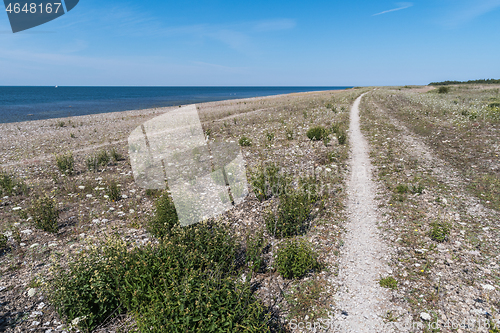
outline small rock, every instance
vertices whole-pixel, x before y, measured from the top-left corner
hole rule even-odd
[[[88,198],[92,198],[93,197],[92,194],[87,194],[86,197]]]
[[[36,288],[32,288],[28,290],[28,296],[31,297],[32,297],[36,294],[37,290]]]
[[[420,318],[425,321],[429,321],[431,320],[431,316],[427,313],[423,312],[420,314]]]
[[[59,245],[56,243],[52,243],[47,246],[49,247],[55,247]]]
[[[2,291],[6,289],[6,287],[2,286],[0,286],[0,291]]]
[[[44,314],[40,311],[35,311],[31,313],[30,318],[39,317],[37,316],[41,316]]]
[[[24,234],[28,235],[32,234],[32,230],[28,229],[24,230],[22,230],[21,233]]]
[[[125,195],[122,195],[123,200],[124,199],[127,199],[128,197],[128,196],[124,194]]]
[[[12,208],[13,211],[17,211],[22,210],[22,207],[16,207]]]
[[[39,243],[35,243],[31,245],[30,248],[34,248],[39,246]]]
[[[488,290],[495,290],[495,287],[493,285],[487,284],[482,284],[481,287],[482,285],[483,289]]]
[[[41,323],[37,321],[33,321],[31,326],[39,326],[40,324]]]
[[[85,188],[85,186],[79,186],[77,187],[81,190],[84,190]]]
[[[43,302],[42,302],[38,305],[37,309],[40,310],[44,308],[45,307],[45,303]]]

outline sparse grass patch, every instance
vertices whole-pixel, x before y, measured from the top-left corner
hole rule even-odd
[[[289,318],[294,318],[301,319],[307,316],[313,321],[318,318],[323,318],[327,313],[325,309],[322,309],[321,298],[324,288],[323,284],[319,281],[314,280],[301,282],[296,286],[291,288],[290,293],[285,296],[290,307],[289,312]]]
[[[288,279],[301,278],[310,272],[321,268],[321,266],[317,259],[318,255],[307,242],[301,239],[291,239],[283,241],[280,245],[276,255],[276,260],[277,270],[283,277]]]
[[[56,163],[59,170],[62,173],[69,175],[73,174],[74,170],[74,165],[75,161],[72,153],[68,151],[68,153],[56,156]]]
[[[121,198],[121,191],[116,181],[113,180],[108,182],[106,190],[106,193],[111,201],[115,202],[120,200]]]
[[[242,136],[239,140],[239,142],[238,140],[240,146],[250,146],[252,145],[252,141],[248,138],[246,136]]]
[[[398,282],[397,281],[394,277],[390,276],[387,277],[379,279],[379,285],[384,288],[393,289],[397,289]]]
[[[91,155],[86,158],[86,165],[88,170],[92,172],[94,172],[98,171],[99,166],[97,157],[95,155]]]
[[[114,148],[113,148],[110,153],[110,155],[113,161],[116,162],[123,160],[123,156]]]
[[[450,227],[449,223],[443,222],[433,222],[431,225],[431,229],[429,235],[432,240],[439,242],[443,242],[447,240],[450,232],[451,227]]]
[[[294,133],[292,129],[286,129],[285,133],[286,135],[286,139],[289,140],[293,140],[294,138]]]
[[[58,222],[59,212],[56,206],[55,200],[47,196],[43,196],[35,201],[29,211],[33,219],[33,225],[37,228],[47,232],[54,233],[58,232]]]

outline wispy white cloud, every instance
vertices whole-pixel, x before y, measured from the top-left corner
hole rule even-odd
[[[403,3],[397,3],[397,4],[399,7],[392,9],[380,12],[372,15],[372,16],[376,16],[384,14],[401,10],[409,8],[413,6],[413,3],[405,2]]]
[[[471,21],[481,16],[500,8],[500,0],[476,0],[472,1],[462,2],[461,5],[456,6],[449,16],[442,21],[443,24],[449,26],[457,26]]]

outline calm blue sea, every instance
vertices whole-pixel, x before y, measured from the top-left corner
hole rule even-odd
[[[0,87],[0,123],[17,122],[31,120],[45,119],[131,110],[180,105],[232,99],[284,94],[298,92],[333,90],[347,89],[352,87],[56,87]]]

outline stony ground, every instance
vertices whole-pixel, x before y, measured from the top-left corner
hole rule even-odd
[[[264,232],[264,215],[277,207],[274,197],[260,203],[252,191],[245,201],[221,217],[233,230],[244,246],[247,236],[262,230],[270,246],[265,258],[267,268],[252,277],[257,295],[281,317],[285,330],[301,332],[401,332],[499,332],[491,327],[500,319],[500,250],[498,241],[500,214],[499,118],[494,105],[500,101],[499,88],[495,86],[461,86],[441,95],[427,87],[396,87],[288,95],[201,104],[198,109],[208,140],[238,141],[244,135],[253,143],[242,148],[249,178],[261,166],[274,163],[294,179],[313,176],[326,194],[322,203],[316,206],[306,234],[302,236],[319,254],[324,268],[301,279],[289,280],[281,278],[273,266],[275,249],[281,242]],[[64,318],[60,318],[40,287],[54,260],[64,264],[83,249],[114,234],[139,246],[156,240],[144,229],[158,194],[136,187],[127,155],[127,136],[135,127],[170,109],[147,110],[0,125],[0,169],[26,184],[26,190],[11,194],[2,193],[0,204],[0,231],[9,239],[0,254],[0,332],[60,332],[69,330]],[[30,208],[42,194],[56,199],[60,214],[58,233],[47,233],[34,228]],[[330,142],[310,141],[305,134],[310,127],[339,125],[347,130],[351,119],[350,143],[341,145],[333,135]],[[101,332],[133,331],[134,321],[125,315],[110,319],[95,331]],[[74,175],[63,175],[56,166],[55,156],[72,151],[76,161]],[[117,157],[95,171],[88,171],[86,164],[88,157],[104,151]],[[359,107],[361,132],[357,132],[356,121],[348,117],[355,99],[365,92]],[[112,202],[105,196],[111,180],[119,183],[120,199]]]
[[[114,234],[139,246],[155,241],[143,227],[152,213],[157,194],[137,187],[133,178],[127,154],[127,136],[135,127],[170,109],[154,109],[0,125],[0,158],[2,172],[12,175],[28,187],[23,193],[4,195],[0,202],[1,230],[8,238],[7,246],[0,252],[0,332],[59,332],[68,330],[68,323],[58,315],[41,288],[54,259],[63,264],[86,248]],[[340,145],[333,136],[328,143],[310,141],[305,134],[310,127],[320,125],[327,127],[336,124],[348,127],[350,105],[363,91],[354,89],[349,91],[299,94],[210,103],[197,106],[208,140],[234,140],[246,135],[252,142],[252,146],[242,147],[249,177],[262,165],[274,163],[295,180],[305,177],[315,177],[327,195],[321,205],[316,208],[307,233],[302,237],[314,246],[325,269],[299,280],[283,280],[273,267],[274,249],[280,242],[266,234],[271,247],[266,256],[267,269],[253,277],[257,294],[266,304],[275,308],[285,325],[293,319],[311,321],[332,318],[335,307],[332,296],[336,288],[340,243],[345,218],[343,209],[348,144]],[[230,224],[244,246],[246,237],[264,228],[264,212],[274,209],[277,200],[270,199],[260,203],[252,192],[245,202],[222,216],[222,220]],[[34,228],[31,208],[36,199],[45,195],[55,199],[60,214],[57,233],[48,233]],[[62,174],[56,165],[56,157],[71,151],[75,159],[75,172],[71,175]],[[85,163],[89,157],[103,152],[114,153],[117,158],[91,172]],[[134,325],[130,318],[120,316],[105,323],[98,331],[119,331]],[[111,180],[119,184],[120,200],[110,201],[106,194]]]

